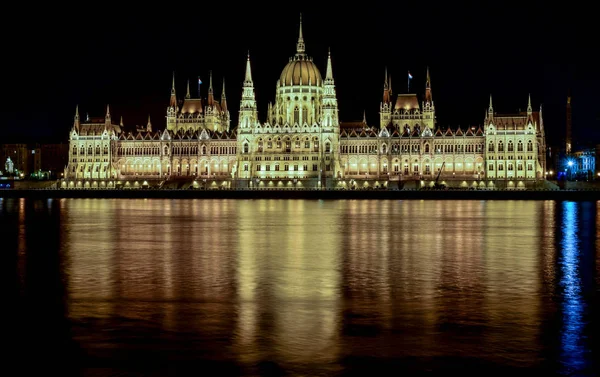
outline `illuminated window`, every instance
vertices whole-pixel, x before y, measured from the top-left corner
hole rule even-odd
[[[499,141],[498,146],[498,152],[504,152],[504,148],[503,143],[502,141]]]
[[[529,140],[527,144],[527,150],[528,152],[532,152],[533,150],[533,144],[531,140]]]
[[[519,140],[518,143],[517,147],[517,151],[522,152],[523,150],[523,144],[521,140]]]

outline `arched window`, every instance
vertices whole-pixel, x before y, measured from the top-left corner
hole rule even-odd
[[[514,146],[512,141],[509,141],[508,144],[508,152],[513,152],[514,150]]]
[[[533,144],[531,140],[529,140],[527,144],[528,144],[527,147],[527,151],[529,152],[533,152]]]
[[[100,146],[96,146],[96,151],[95,152],[96,154],[100,154]]]
[[[329,142],[326,142],[325,147],[325,152],[328,153],[330,152],[331,147]]]
[[[498,146],[498,152],[504,152],[503,142],[501,141],[499,141]]]
[[[490,142],[489,145],[488,152],[494,152],[494,146],[493,142]]]
[[[249,148],[248,143],[244,143],[243,148],[243,153],[247,154],[249,152]]]
[[[262,139],[259,139],[258,144],[258,152],[262,152],[263,150],[263,143]]]
[[[308,121],[308,109],[305,107],[303,107],[302,114],[302,123],[307,123]]]
[[[388,145],[384,144],[382,146],[382,154],[386,154],[387,152],[387,146]]]
[[[93,149],[91,145],[89,146],[88,147],[88,154],[92,155],[91,154],[93,153]]]
[[[108,154],[108,146],[104,146],[104,154]]]
[[[299,108],[297,107],[295,107],[294,111],[294,115],[293,120],[294,124],[297,123],[299,123]]]
[[[201,154],[204,155],[206,154],[206,146],[204,145],[202,145],[201,150]]]
[[[523,152],[523,144],[521,140],[519,140],[517,147],[517,151],[519,152]]]
[[[73,154],[76,155],[77,153],[77,147],[75,146],[73,146]]]
[[[425,153],[429,153],[430,152],[429,145],[430,144],[425,144],[425,150],[424,148]]]

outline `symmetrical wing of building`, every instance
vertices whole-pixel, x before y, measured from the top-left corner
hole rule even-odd
[[[191,98],[189,86],[182,102],[178,101],[174,76],[164,131],[154,131],[149,120],[146,128],[127,133],[112,121],[109,106],[103,119],[81,118],[77,109],[70,136],[69,163],[65,170],[63,187],[142,187],[177,182],[193,187],[212,188],[314,188],[419,187],[432,185],[436,182],[463,187],[528,187],[543,179],[545,171],[545,143],[542,110],[533,111],[530,98],[526,112],[512,115],[498,115],[493,110],[492,97],[482,126],[454,130],[437,128],[429,69],[427,73],[424,98],[421,102],[416,94],[398,94],[394,97],[390,78],[385,71],[379,126],[369,126],[366,121],[340,123],[331,56],[329,53],[324,78],[311,57],[306,55],[301,23],[295,54],[283,69],[276,85],[275,103],[269,103],[265,120],[259,121],[250,57],[247,58],[237,127],[231,128],[224,85],[219,102],[215,97],[211,74],[207,99]]]

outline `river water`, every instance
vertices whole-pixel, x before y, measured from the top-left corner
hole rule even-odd
[[[38,369],[82,376],[263,375],[439,375],[471,373],[593,375],[598,371],[598,338],[600,270],[598,204],[591,202],[521,201],[281,200],[71,199],[0,199],[3,280],[9,296],[4,312],[10,315],[5,329],[15,337],[6,341],[9,356],[21,370]]]

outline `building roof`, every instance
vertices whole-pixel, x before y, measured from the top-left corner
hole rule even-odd
[[[395,109],[398,110],[408,110],[419,109],[419,103],[416,94],[399,94],[395,105]]]

